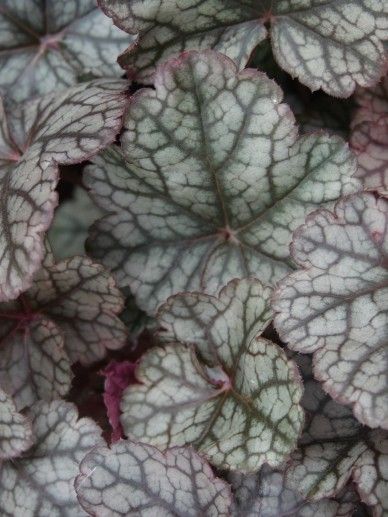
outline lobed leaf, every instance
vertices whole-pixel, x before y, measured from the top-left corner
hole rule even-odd
[[[126,102],[126,82],[119,80],[114,81],[105,79],[82,84],[67,90],[59,95],[50,95],[23,105],[7,112],[0,108],[0,162],[1,166],[0,179],[0,197],[2,209],[0,216],[0,301],[14,299],[31,285],[33,275],[38,269],[43,257],[42,234],[50,225],[57,200],[56,187],[58,179],[58,163],[67,164],[79,162],[88,158],[113,141],[121,125],[121,118]]]
[[[42,95],[72,86],[81,80],[83,75],[87,74],[99,77],[109,77],[120,76],[120,68],[116,63],[116,56],[127,47],[132,38],[116,28],[108,18],[97,8],[95,0],[68,0],[64,3],[53,0],[39,0],[31,4],[30,0],[3,0],[0,7],[0,91],[19,103],[33,96]]]
[[[36,401],[40,399],[48,401],[64,397],[69,390],[73,376],[68,355],[65,349],[63,334],[56,324],[45,317],[30,313],[28,308],[24,311],[21,303],[11,308],[8,312],[2,312],[0,321],[1,326],[0,382],[14,398],[16,405],[19,409],[29,406]]]
[[[357,171],[357,175],[362,181],[365,187],[370,190],[375,190],[388,196],[388,80],[388,74],[382,82],[372,89],[364,89],[357,91],[355,98],[359,108],[355,113],[351,125],[352,130],[350,143],[357,156],[359,166]]]
[[[122,347],[126,340],[126,331],[124,325],[117,316],[123,308],[124,300],[111,275],[99,264],[86,257],[77,256],[43,268],[35,277],[33,286],[26,294],[33,310],[43,312],[59,326],[66,337],[65,346],[71,362],[79,361],[84,364],[88,364],[92,362],[103,358],[108,348],[112,350]]]
[[[305,385],[303,405],[307,413],[307,425],[300,441],[300,447],[292,455],[290,466],[287,473],[287,484],[310,501],[318,501],[326,497],[332,497],[339,493],[350,479],[354,483],[362,501],[372,508],[374,517],[386,515],[388,508],[388,435],[386,431],[371,429],[361,425],[352,415],[350,409],[337,403],[324,393],[319,384],[313,380],[308,380]]]
[[[140,33],[138,39],[119,59],[120,64],[127,69],[140,81],[151,82],[157,65],[172,55],[187,50],[213,48],[235,60],[241,69],[245,66],[253,50],[267,35],[265,23],[269,24],[269,34],[274,55],[281,67],[313,90],[321,88],[332,95],[340,97],[350,96],[356,85],[369,86],[377,82],[383,71],[385,60],[383,44],[381,40],[388,39],[388,8],[386,2],[378,0],[280,0],[276,2],[247,0],[240,2],[233,0],[187,0],[183,2],[175,0],[114,0],[99,0],[100,5],[117,26],[132,34]]]
[[[229,474],[228,479],[231,483],[235,499],[232,515],[236,517],[277,517],[281,516],[298,517],[351,517],[354,513],[357,499],[353,489],[347,486],[337,498],[326,498],[313,502],[305,499],[298,491],[291,487],[283,471],[274,470],[264,465],[257,474],[245,475],[234,472]]]
[[[190,448],[172,448],[163,453],[151,446],[130,441],[120,441],[108,449],[95,450],[84,459],[80,467],[81,473],[76,480],[76,488],[80,502],[89,514],[97,517],[131,515],[152,515],[169,516],[176,515],[214,517],[228,516],[231,503],[230,489],[226,483],[215,477],[207,463]]]
[[[282,95],[278,87],[264,75],[251,70],[238,73],[232,61],[211,51],[201,53],[189,52],[159,68],[154,90],[144,89],[132,96],[125,120],[125,131],[122,137],[122,154],[113,148],[94,159],[94,165],[87,168],[85,181],[98,205],[110,213],[92,229],[89,246],[94,256],[115,272],[120,285],[130,285],[140,307],[152,314],[167,297],[180,291],[199,290],[215,293],[231,279],[254,276],[265,282],[275,283],[290,270],[289,247],[293,230],[304,221],[306,215],[318,206],[330,204],[342,195],[359,190],[359,181],[351,177],[357,165],[341,138],[320,134],[297,138],[293,115],[287,106],[281,103]]]
[[[76,517],[86,515],[78,504],[74,484],[81,461],[94,447],[102,444],[101,431],[92,420],[85,418],[78,420],[77,410],[74,405],[59,400],[51,403],[39,402],[32,406],[28,415],[32,422],[33,434],[35,438],[35,444],[22,457],[0,463],[0,511],[2,515],[23,515],[27,517],[46,517],[61,516]]]
[[[17,412],[16,407],[11,397],[4,391],[0,388],[0,460],[5,460],[19,456],[32,445],[32,430],[28,421],[24,416]]]
[[[299,403],[302,393],[298,372],[279,347],[258,335],[270,321],[269,299],[271,290],[262,286],[257,280],[232,281],[222,290],[218,298],[198,293],[185,293],[171,298],[160,310],[159,321],[163,329],[163,339],[170,342],[163,348],[154,348],[144,355],[136,371],[136,377],[141,384],[130,386],[124,391],[121,407],[122,411],[121,422],[126,434],[163,449],[176,445],[191,444],[217,467],[250,472],[258,469],[264,463],[279,465],[295,446],[303,421],[303,415]]]
[[[112,278],[102,266],[93,262],[88,257],[74,257],[58,263],[54,262],[48,249],[42,269],[35,275],[32,287],[15,302],[0,303],[0,340],[2,352],[0,356],[0,382],[14,398],[18,408],[29,406],[38,399],[49,401],[67,395],[72,378],[70,364],[77,361],[87,364],[103,358],[107,349],[118,349],[126,343],[126,328],[117,315],[123,308],[124,301]]]
[[[281,282],[275,294],[273,307],[276,312],[275,325],[282,339],[294,350],[305,353],[314,353],[314,372],[316,377],[323,382],[324,389],[339,402],[352,405],[355,416],[366,425],[388,429],[388,393],[387,374],[388,342],[387,338],[388,320],[388,273],[387,269],[388,223],[388,203],[384,198],[377,199],[371,194],[365,193],[348,197],[338,203],[333,213],[322,209],[308,218],[306,224],[295,232],[292,247],[292,255],[301,270],[290,275]]]

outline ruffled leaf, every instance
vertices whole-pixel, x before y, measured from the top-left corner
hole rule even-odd
[[[74,486],[74,482],[79,470],[79,463],[92,448],[103,443],[100,429],[92,420],[84,418],[79,420],[76,408],[71,404],[57,401],[50,404],[43,402],[39,402],[32,407],[28,415],[32,422],[33,433],[36,441],[34,446],[20,458],[0,463],[0,511],[2,515],[24,515],[30,517],[48,517],[57,516],[72,517],[85,516],[84,512],[78,503]]]
[[[127,47],[132,38],[114,26],[110,20],[97,8],[95,0],[68,0],[64,1],[48,0],[31,3],[29,0],[2,0],[0,8],[0,90],[19,103],[35,95],[42,95],[74,85],[86,74],[98,77],[109,77],[120,76],[120,68],[116,63],[116,56]]]
[[[378,0],[279,0],[275,2],[251,0],[240,2],[232,0],[190,0],[183,2],[175,0],[162,1],[158,0],[115,0],[98,0],[101,6],[117,25],[131,34],[140,33],[138,40],[119,60],[123,67],[128,68],[140,80],[151,82],[157,63],[184,50],[214,48],[235,60],[241,68],[245,66],[255,46],[266,37],[267,31],[264,24],[269,21],[270,28],[268,33],[276,60],[288,72],[313,90],[321,88],[334,96],[347,97],[352,93],[356,84],[368,86],[376,82],[382,74],[385,60],[384,50],[381,40],[388,39],[388,7],[386,2]]]
[[[360,108],[355,112],[351,125],[352,131],[350,143],[357,156],[359,165],[357,175],[362,181],[365,187],[370,190],[376,190],[383,194],[388,195],[388,75],[387,77],[373,89],[360,89],[356,94],[355,99]]]
[[[230,489],[226,483],[215,477],[207,463],[190,448],[173,448],[163,453],[151,446],[129,441],[121,441],[108,449],[100,449],[92,452],[81,463],[81,474],[77,477],[76,488],[80,502],[89,514],[98,517],[108,516],[113,517],[125,515],[159,515],[163,516],[176,515],[214,517],[228,517],[231,503]]]
[[[388,513],[388,432],[380,430],[375,430],[362,426],[352,415],[350,409],[337,403],[324,393],[316,381],[311,380],[306,382],[303,400],[303,405],[308,415],[307,419],[308,423],[300,441],[300,447],[292,454],[291,463],[287,473],[287,484],[311,501],[319,501],[323,498],[336,496],[350,480],[354,483],[362,501],[373,509],[373,516],[380,517]]]
[[[278,346],[258,336],[270,321],[269,298],[272,290],[263,287],[257,280],[243,280],[232,282],[221,291],[219,298],[197,293],[187,293],[173,297],[161,309],[159,316],[164,338],[170,343],[164,348],[155,348],[143,355],[135,376],[141,384],[130,386],[125,390],[121,405],[122,413],[121,421],[126,434],[161,448],[177,445],[191,444],[215,465],[221,468],[255,471],[264,463],[279,465],[294,448],[303,423],[303,413],[299,405],[302,391],[297,370]]]
[[[359,182],[352,178],[356,165],[347,147],[340,138],[322,134],[297,138],[293,115],[287,106],[281,103],[282,95],[278,87],[264,75],[251,70],[245,70],[239,74],[231,61],[211,51],[202,53],[190,52],[160,67],[156,80],[156,90],[144,89],[133,96],[125,120],[125,131],[122,137],[123,155],[113,149],[96,158],[87,171],[86,184],[91,189],[98,205],[111,213],[95,225],[89,245],[95,257],[114,271],[121,285],[129,285],[136,296],[139,307],[151,313],[169,296],[177,292],[200,289],[214,294],[231,279],[254,276],[265,282],[275,283],[290,270],[289,247],[293,230],[304,221],[305,215],[323,204],[330,204],[342,195],[359,189]]]
[[[106,349],[118,349],[126,343],[126,327],[117,316],[123,308],[124,300],[113,279],[103,267],[86,257],[76,257],[57,263],[52,260],[51,252],[47,249],[45,261],[41,270],[35,275],[32,287],[20,296],[17,301],[0,304],[0,341],[1,345],[0,364],[0,382],[14,398],[18,408],[28,406],[38,399],[49,401],[65,396],[69,389],[72,378],[70,364],[77,361],[87,364],[105,357]]]
[[[42,234],[50,225],[57,200],[56,187],[58,179],[58,163],[67,164],[79,162],[88,158],[113,141],[121,125],[121,117],[126,104],[126,93],[127,83],[123,81],[98,80],[71,88],[60,95],[50,95],[27,104],[6,113],[0,108],[0,162],[2,166],[0,174],[0,200],[2,208],[0,215],[0,300],[4,301],[16,298],[20,293],[31,285],[32,277],[39,267],[43,254]]]
[[[48,401],[64,397],[69,390],[72,378],[71,367],[68,355],[65,349],[63,334],[56,324],[45,317],[35,315],[26,307],[24,311],[21,302],[19,308],[16,304],[6,312],[2,312],[0,320],[1,326],[0,382],[14,398],[18,408],[25,408],[40,399]],[[0,305],[0,310],[6,309]]]
[[[32,445],[32,429],[28,421],[24,416],[17,412],[15,404],[9,395],[0,388],[0,460],[3,460],[19,456]]]
[[[366,193],[345,198],[338,203],[334,213],[324,210],[318,211],[307,219],[307,223],[295,232],[292,247],[292,256],[302,270],[290,275],[282,281],[276,293],[273,307],[276,312],[275,325],[282,339],[288,343],[291,349],[305,353],[314,353],[314,375],[322,381],[324,387],[338,402],[352,405],[356,417],[363,423],[373,427],[381,426],[388,429],[388,413],[387,398],[388,392],[387,367],[388,343],[387,339],[388,317],[388,204],[385,199],[376,199],[373,195]]]

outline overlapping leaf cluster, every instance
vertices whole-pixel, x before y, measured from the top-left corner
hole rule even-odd
[[[99,7],[94,0],[3,0],[0,11],[0,187],[0,514],[50,517],[148,515],[268,517],[388,515],[388,97],[385,41],[388,37],[388,3],[381,0],[240,0],[99,0]]]

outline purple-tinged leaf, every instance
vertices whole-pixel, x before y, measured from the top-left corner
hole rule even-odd
[[[94,447],[103,445],[101,431],[91,419],[78,419],[77,411],[74,405],[59,400],[51,403],[39,402],[32,406],[27,416],[32,422],[32,426],[35,443],[23,456],[0,464],[0,513],[5,516],[46,517],[60,516],[67,517],[80,517],[85,515],[77,500],[74,484],[81,461]]]
[[[235,517],[313,517],[351,517],[354,513],[358,498],[353,489],[347,486],[335,499],[325,498],[314,502],[304,499],[296,489],[291,487],[285,476],[283,471],[276,471],[264,465],[257,474],[245,475],[236,472],[230,473],[227,480],[231,483],[235,498],[235,502],[232,514]]]
[[[12,399],[7,393],[0,389],[0,461],[19,456],[32,445],[33,441],[32,436],[32,429],[26,417],[17,412],[16,407]]]
[[[125,33],[113,26],[112,22],[97,8],[95,0],[68,0],[64,1],[50,0],[35,2],[28,0],[2,0],[0,7],[0,91],[18,102],[20,102],[37,95],[42,95],[74,85],[85,75],[109,77],[120,76],[120,68],[116,62],[117,55],[126,48],[132,39]]]
[[[369,86],[377,82],[382,73],[385,62],[384,48],[381,40],[388,39],[388,5],[384,0],[285,0],[269,1],[245,0],[241,2],[233,0],[187,0],[183,2],[175,0],[99,0],[101,7],[114,20],[115,24],[131,34],[140,33],[138,39],[119,59],[120,64],[127,69],[140,81],[152,81],[156,65],[172,55],[185,50],[213,48],[233,58],[241,68],[245,66],[253,50],[268,34],[264,23],[269,22],[269,35],[276,60],[288,72],[313,90],[321,88],[334,96],[343,97],[350,96],[356,85]]]
[[[270,322],[271,312],[269,308],[270,288],[265,288],[256,280],[233,281],[222,290],[218,298],[199,293],[185,293],[171,298],[160,310],[159,317],[163,338],[168,344],[163,348],[153,348],[142,357],[135,376],[141,384],[130,386],[124,391],[121,407],[121,422],[127,435],[164,449],[173,446],[191,444],[213,464],[221,468],[251,472],[256,470],[263,464],[280,465],[295,447],[304,419],[299,403],[302,393],[299,375],[293,362],[288,360],[281,348],[259,335]]]
[[[366,189],[375,190],[383,194],[388,195],[388,74],[384,80],[371,90],[364,89],[357,91],[355,99],[360,108],[355,112],[351,125],[352,131],[350,143],[357,156],[359,165],[357,175],[362,181]]]
[[[58,164],[69,164],[85,160],[113,141],[121,126],[121,117],[126,105],[126,92],[127,85],[125,81],[98,80],[71,88],[59,95],[50,95],[19,107],[7,113],[0,109],[0,160],[1,167],[0,178],[0,201],[2,209],[0,215],[0,301],[14,299],[24,290],[31,286],[33,274],[37,271],[43,257],[43,232],[49,227],[57,201],[56,187],[58,179]]]
[[[299,448],[292,454],[290,466],[287,473],[287,484],[310,501],[319,502],[324,498],[338,496],[349,481],[353,482],[363,502],[372,508],[374,517],[381,517],[388,513],[388,432],[380,430],[374,430],[361,425],[352,415],[350,409],[337,403],[323,392],[319,384],[313,380],[306,380],[304,395],[302,401],[307,414],[307,425],[301,439]]]
[[[112,213],[97,223],[91,233],[90,247],[94,256],[112,270],[121,285],[129,285],[140,308],[151,314],[168,296],[182,291],[201,290],[214,294],[231,279],[254,276],[265,282],[274,283],[290,271],[289,246],[293,232],[304,220],[306,215],[322,204],[331,206],[340,196],[360,189],[360,182],[352,177],[356,169],[356,161],[341,138],[320,134],[298,138],[293,116],[289,108],[283,104],[281,90],[264,75],[250,69],[238,74],[235,65],[227,58],[211,51],[201,53],[189,52],[159,68],[155,90],[144,89],[132,96],[125,120],[125,131],[122,137],[122,152],[112,149],[95,158],[94,164],[87,169],[86,182],[99,206]]]
[[[97,449],[86,456],[80,467],[81,473],[76,480],[76,490],[81,504],[89,514],[98,517],[117,517],[125,515],[136,515],[181,516],[226,517],[230,514],[231,498],[230,489],[225,482],[215,477],[208,464],[195,452],[190,448],[172,448],[163,453],[151,446],[130,441],[121,441],[108,448]]]
[[[111,361],[105,369],[101,373],[105,377],[103,398],[109,420],[112,430],[111,441],[115,442],[124,436],[120,420],[120,402],[123,392],[129,385],[137,382],[134,373],[136,368],[136,364],[128,361],[116,362],[118,361]]]
[[[290,275],[280,283],[274,298],[275,325],[281,337],[291,349],[304,353],[314,353],[314,375],[323,382],[324,389],[339,402],[352,405],[355,416],[366,425],[388,429],[388,382],[387,378],[388,360],[388,204],[384,198],[377,199],[371,194],[365,193],[348,197],[338,202],[334,213],[322,209],[310,216],[305,224],[295,232],[292,245],[292,255],[301,270]]]
[[[1,345],[0,364],[0,383],[14,398],[18,408],[29,406],[36,400],[41,399],[48,401],[65,396],[69,389],[72,377],[70,364],[77,361],[87,364],[105,357],[106,349],[118,349],[126,343],[126,327],[117,316],[123,308],[124,300],[113,279],[103,267],[86,257],[74,257],[55,264],[48,249],[41,271],[35,274],[32,287],[20,296],[17,301],[0,304],[0,341]]]

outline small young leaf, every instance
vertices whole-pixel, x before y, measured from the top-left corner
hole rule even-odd
[[[32,287],[20,296],[17,302],[0,303],[0,341],[1,345],[0,364],[0,383],[14,398],[18,408],[29,406],[39,398],[48,401],[65,396],[69,389],[72,377],[70,368],[71,362],[80,361],[86,364],[101,359],[105,354],[106,349],[118,349],[126,343],[126,328],[117,315],[123,308],[124,301],[112,278],[101,265],[94,263],[87,257],[76,257],[54,264],[49,249],[41,270],[35,275]]]
[[[304,499],[297,490],[291,488],[283,472],[274,470],[264,465],[257,474],[245,475],[233,472],[229,474],[228,479],[231,483],[235,498],[235,503],[232,514],[236,517],[277,517],[281,516],[294,517],[352,517],[358,497],[353,490],[348,486],[334,499],[325,498],[315,502]]]
[[[357,156],[359,165],[357,175],[362,181],[365,187],[370,190],[376,190],[383,194],[388,195],[388,74],[384,80],[374,88],[369,90],[365,89],[358,91],[355,98],[360,107],[356,112],[351,124],[352,130],[350,143]]]
[[[126,130],[122,137],[123,155],[113,149],[96,158],[86,174],[86,182],[99,206],[112,213],[95,225],[90,243],[93,255],[114,271],[121,285],[130,285],[140,307],[151,314],[169,296],[181,291],[198,290],[215,293],[231,279],[254,276],[265,282],[275,283],[290,270],[289,247],[293,230],[304,221],[306,215],[318,206],[332,203],[341,196],[359,190],[359,181],[351,177],[357,164],[342,139],[321,134],[298,138],[292,113],[286,105],[281,104],[282,94],[278,87],[264,75],[250,69],[239,73],[231,60],[211,51],[201,53],[189,52],[161,67],[156,77],[156,90],[143,89],[132,97],[125,121]]]
[[[76,187],[73,198],[64,202],[56,211],[48,236],[51,245],[55,256],[59,259],[63,259],[71,257],[78,254],[81,255],[85,254],[84,244],[87,238],[88,230],[92,223],[103,215],[102,211],[97,208],[83,188]]]
[[[318,383],[312,380],[305,383],[303,405],[308,415],[306,428],[300,442],[300,447],[292,454],[291,463],[287,473],[287,483],[310,501],[318,501],[326,497],[332,497],[339,493],[350,479],[354,483],[362,501],[373,508],[373,516],[380,517],[388,513],[388,432],[379,430],[373,430],[360,425],[353,417],[349,408],[338,404],[325,394]]]
[[[143,384],[129,386],[124,393],[121,406],[122,412],[121,421],[126,434],[161,448],[177,445],[191,444],[208,458],[210,462],[221,468],[255,471],[264,463],[279,465],[294,448],[303,423],[303,412],[299,405],[302,392],[299,376],[293,363],[288,361],[283,351],[277,345],[257,336],[270,322],[269,298],[272,290],[262,287],[258,280],[231,281],[221,292],[219,298],[197,293],[188,293],[172,297],[160,310],[159,317],[165,340],[171,342],[164,348],[154,348],[144,355],[136,372],[136,378]],[[193,347],[191,343],[196,343],[198,355]]]
[[[376,82],[382,74],[385,60],[383,45],[380,40],[388,39],[388,7],[386,2],[378,0],[288,0],[268,1],[246,0],[242,2],[231,0],[189,0],[182,2],[175,0],[115,0],[98,0],[101,6],[117,25],[131,34],[140,33],[137,43],[129,48],[119,59],[122,66],[129,69],[139,80],[151,82],[157,63],[184,50],[213,48],[233,58],[241,68],[245,66],[255,46],[266,37],[265,22],[270,21],[270,37],[275,58],[283,68],[313,90],[321,88],[332,95],[342,97],[350,96],[357,84],[368,86]]]
[[[28,421],[24,416],[17,412],[15,404],[9,395],[0,388],[0,461],[3,460],[19,456],[32,445],[32,430]]]
[[[79,470],[79,463],[92,448],[103,443],[101,436],[101,431],[93,421],[85,418],[78,420],[78,415],[75,406],[68,403],[56,401],[51,403],[39,402],[32,406],[27,416],[32,420],[33,435],[36,443],[20,458],[0,463],[0,515],[23,515],[27,517],[50,517],[54,516],[75,517],[82,517],[84,513],[78,503],[74,486],[74,482]]]
[[[31,285],[33,275],[38,269],[43,256],[42,234],[50,225],[57,200],[55,189],[58,179],[58,163],[65,164],[79,162],[88,158],[113,141],[121,125],[121,117],[126,104],[126,92],[127,85],[126,81],[97,80],[71,88],[59,95],[49,95],[41,99],[25,104],[6,113],[0,108],[0,163],[2,167],[0,174],[1,209],[0,216],[0,301],[15,299],[20,293]]]
[[[190,448],[173,448],[163,453],[151,446],[130,441],[121,441],[108,449],[99,449],[88,454],[81,464],[80,469],[81,473],[76,480],[76,488],[80,502],[88,513],[96,517],[117,517],[125,515],[138,515],[181,516],[226,517],[230,514],[231,496],[229,487],[225,482],[215,477],[207,463]]]
[[[83,74],[87,73],[100,77],[120,76],[120,68],[116,63],[116,56],[127,47],[131,40],[128,35],[114,27],[110,20],[102,14],[96,6],[95,0],[66,0],[66,2],[51,0],[33,3],[29,0],[2,0],[0,7],[0,90],[19,103],[36,95],[42,95],[77,84]]]
[[[352,405],[356,417],[367,426],[388,428],[388,381],[387,377],[388,279],[388,202],[384,199],[377,199],[371,194],[366,193],[348,197],[338,203],[334,213],[325,210],[321,210],[310,216],[305,224],[295,232],[292,247],[292,256],[302,270],[292,274],[282,281],[274,297],[275,325],[282,339],[288,343],[291,349],[305,353],[314,353],[314,373],[323,383],[324,389],[339,402]]]
[[[105,377],[103,397],[110,425],[111,425],[112,429],[111,439],[112,443],[117,441],[123,436],[122,427],[120,421],[120,401],[124,390],[131,384],[135,383],[136,381],[134,373],[136,368],[136,363],[128,361],[116,362],[118,361],[111,361],[101,373]]]

